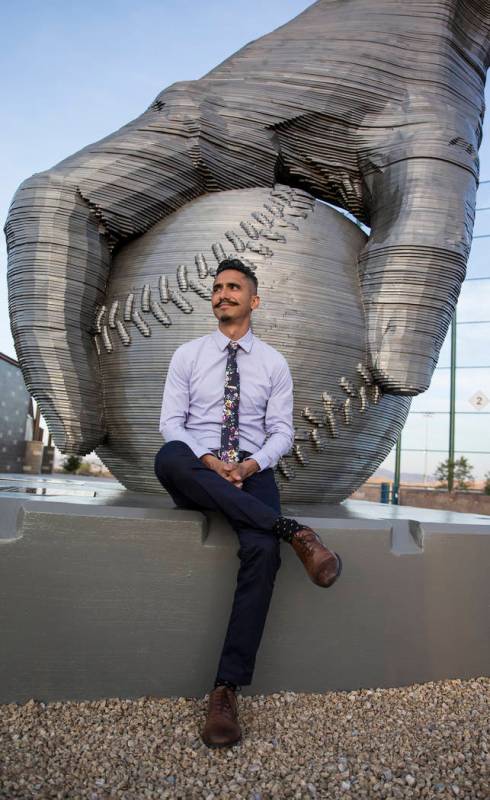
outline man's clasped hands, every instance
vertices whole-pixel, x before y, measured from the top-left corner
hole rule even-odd
[[[232,483],[238,488],[242,488],[244,481],[249,477],[259,470],[259,464],[253,459],[249,459],[245,460],[240,463],[232,463],[224,462],[212,454],[208,453],[202,456],[201,460],[208,468],[212,469],[224,478]]]

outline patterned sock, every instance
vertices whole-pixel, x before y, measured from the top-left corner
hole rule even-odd
[[[290,543],[294,534],[295,533],[303,528],[295,519],[280,516],[274,524],[272,530],[274,534],[285,541]]]
[[[218,687],[219,686],[226,686],[235,692],[240,689],[241,689],[241,687],[234,683],[229,681],[220,679],[216,679],[215,683],[214,684],[214,688]]]

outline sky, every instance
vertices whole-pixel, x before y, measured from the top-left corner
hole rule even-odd
[[[51,166],[87,144],[105,136],[141,113],[161,90],[175,81],[197,79],[245,44],[284,23],[311,4],[300,0],[246,0],[138,0],[87,0],[68,3],[64,0],[17,0],[2,6],[0,64],[2,77],[1,104],[4,112],[0,135],[1,170],[0,193],[0,216],[4,222],[12,196],[22,180]],[[403,437],[405,449],[401,468],[409,472],[432,471],[445,454],[425,454],[422,449],[447,448],[448,413],[449,348],[446,342],[430,389],[415,401]],[[463,324],[458,325],[458,364],[457,407],[460,412],[474,412],[468,399],[478,390],[490,397],[490,358],[488,351],[490,324],[475,325]],[[490,404],[478,415],[465,413],[458,416],[456,447],[462,451],[490,450],[489,418],[481,415],[490,411]],[[466,281],[457,307],[460,322],[490,318],[489,301],[490,281]],[[9,326],[6,281],[6,258],[4,237],[0,237],[0,352],[16,357]],[[478,207],[490,209],[490,113],[485,122],[481,157],[481,180]],[[468,277],[490,275],[486,255],[489,239],[474,239]],[[490,234],[490,210],[477,212],[475,235]],[[490,469],[490,455],[469,455],[478,478]],[[391,468],[392,456],[385,463]],[[430,410],[432,417],[422,416]]]

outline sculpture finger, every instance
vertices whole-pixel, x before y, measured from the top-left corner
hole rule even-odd
[[[411,157],[386,165],[380,159],[377,165],[371,161],[364,175],[372,195],[372,229],[370,239],[360,257],[360,277],[366,316],[368,348],[373,372],[384,391],[414,396],[428,388],[447,330],[452,318],[464,276],[471,243],[477,183],[476,150],[463,139],[465,145],[464,158],[455,158],[451,148],[447,147],[447,158]]]
[[[103,308],[112,251],[116,245],[148,229],[155,221],[203,191],[194,150],[197,112],[190,89],[186,94],[187,103],[174,110],[169,89],[169,113],[162,113],[163,100],[116,133],[84,149],[47,172],[37,174],[22,184],[13,199],[6,226],[9,259],[8,274],[9,305],[12,331],[19,360],[27,387],[38,402],[57,446],[63,451],[84,454],[92,451],[105,435],[104,415],[97,354],[92,337],[97,309]]]

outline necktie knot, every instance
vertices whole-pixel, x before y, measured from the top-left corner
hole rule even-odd
[[[230,340],[230,341],[227,346],[229,352],[236,352],[239,346],[239,343],[235,341]]]

